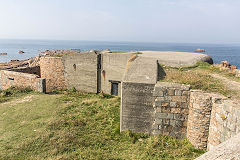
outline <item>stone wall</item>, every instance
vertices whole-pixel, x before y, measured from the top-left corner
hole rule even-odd
[[[225,99],[219,96],[213,105],[210,124],[208,142],[208,150],[212,150],[214,147],[223,142],[229,139],[239,133],[240,133],[240,102],[238,101],[234,101]]]
[[[240,106],[238,101],[229,100],[225,97],[219,94],[212,93],[208,93],[198,90],[191,90],[188,121],[187,137],[196,149],[197,148],[212,150],[216,146],[234,136],[240,132]]]
[[[185,137],[186,137],[188,111],[189,97],[190,91],[190,86],[173,83],[162,82],[158,82],[155,86],[153,94],[155,100],[154,105],[155,114],[154,117],[153,130],[152,132],[154,135],[159,134],[170,136],[173,136],[181,139]]]
[[[202,149],[205,149],[207,146],[208,137],[209,131],[210,119],[212,107],[212,97],[207,93],[202,92],[202,91],[197,90],[195,91],[191,91],[190,99],[189,112],[188,120],[187,133],[187,137],[194,147]]]
[[[122,82],[122,92],[121,115],[121,131],[130,130],[136,132],[140,132],[147,133],[155,135],[160,134],[177,137],[178,138],[184,138],[186,135],[187,126],[188,106],[189,102],[190,86],[173,83],[159,82],[155,85],[155,84],[140,83],[126,82]]]
[[[34,66],[32,67],[24,67],[11,69],[10,71],[20,72],[25,73],[34,74],[40,76],[41,76],[40,71],[40,66]]]
[[[4,90],[9,88],[12,86],[18,87],[21,88],[30,88],[37,91],[41,92],[45,92],[46,88],[45,88],[46,86],[45,79],[39,77],[39,76],[31,74],[24,73],[11,71],[7,71],[1,70],[0,73],[0,89]]]
[[[40,62],[40,66],[41,78],[45,78],[46,80],[46,91],[49,92],[50,92],[57,89],[62,89],[66,88],[66,81],[64,75],[64,66],[61,57],[53,57],[48,56],[44,57],[41,57]]]

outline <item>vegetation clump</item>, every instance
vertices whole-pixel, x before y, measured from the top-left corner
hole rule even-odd
[[[1,123],[0,132],[0,159],[145,159],[195,159],[206,151],[194,149],[192,145],[186,139],[182,140],[178,140],[172,137],[162,136],[150,136],[146,134],[133,133],[130,131],[120,132],[120,98],[101,94],[98,95],[94,94],[81,93],[73,90],[71,91],[66,90],[64,91],[58,91],[58,94],[50,94],[52,95],[30,93],[30,95],[34,95],[32,101],[25,102],[17,105],[7,106],[0,105],[0,114],[3,115],[0,119]]]
[[[178,83],[191,85],[192,89],[198,89],[210,92],[215,92],[220,93],[226,96],[231,96],[229,95],[234,94],[234,91],[227,89],[225,85],[223,84],[221,80],[212,77],[211,74],[217,73],[221,73],[218,68],[218,67],[209,64],[205,62],[199,62],[196,67],[184,68],[177,68],[163,67],[164,71],[166,72],[165,77],[161,79],[161,81],[174,82]]]
[[[10,89],[4,90],[0,90],[0,103],[5,102],[15,97],[17,97],[28,94],[28,93],[33,92],[33,90],[29,88],[25,88],[13,87],[8,88]]]

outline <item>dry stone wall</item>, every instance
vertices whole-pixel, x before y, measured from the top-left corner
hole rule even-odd
[[[189,112],[188,107],[189,102],[190,86],[173,83],[172,83],[161,82],[156,84],[154,90],[153,95],[155,100],[154,103],[154,107],[155,113],[154,117],[153,130],[152,132],[154,135],[159,134],[170,136],[173,136],[181,139],[185,137],[186,135],[187,126],[188,112]]]
[[[45,92],[46,88],[45,88],[46,86],[45,79],[39,77],[39,76],[31,74],[24,73],[11,71],[6,71],[2,70],[1,72],[0,70],[0,89],[4,90],[9,88],[13,86],[21,88],[30,88],[37,91],[41,92]]]
[[[197,90],[195,91],[191,91],[189,110],[189,111],[187,131],[187,137],[194,147],[203,149],[207,147],[208,136],[209,132],[210,119],[212,107],[212,97],[207,93],[202,92],[202,91]]]
[[[240,102],[236,101],[228,100],[224,99],[220,96],[213,104],[209,131],[208,144],[208,150],[212,150],[214,147],[223,142],[229,139],[239,133],[240,133]]]

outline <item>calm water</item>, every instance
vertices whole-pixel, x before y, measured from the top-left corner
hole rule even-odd
[[[233,65],[240,67],[240,45],[238,44],[192,44],[182,43],[184,44],[178,43],[144,43],[122,42],[106,42],[72,41],[62,41],[40,40],[0,40],[0,53],[5,51],[9,55],[0,55],[0,62],[5,62],[9,61],[13,59],[17,59],[21,60],[36,56],[41,53],[39,51],[54,49],[74,49],[89,50],[93,49],[97,50],[108,49],[106,48],[116,51],[138,51],[143,50],[166,51],[180,51],[193,52],[197,48],[202,48],[206,50],[206,54],[210,55],[213,59],[215,63],[219,63],[223,60],[227,60]],[[22,50],[26,53],[22,54],[18,54],[18,50]]]

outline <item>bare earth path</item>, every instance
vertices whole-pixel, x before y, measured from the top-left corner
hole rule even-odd
[[[240,82],[237,82],[229,79],[225,77],[218,74],[211,74],[212,77],[217,79],[221,80],[227,89],[235,91],[237,94],[233,94],[232,97],[234,99],[240,99]]]
[[[6,106],[4,105],[14,106],[21,103],[28,102],[32,101],[32,100],[34,96],[35,95],[31,95],[23,97],[21,99],[17,99],[10,101],[0,104],[1,105]]]

